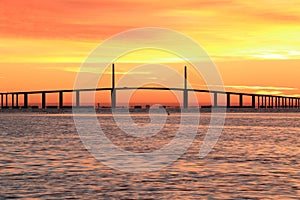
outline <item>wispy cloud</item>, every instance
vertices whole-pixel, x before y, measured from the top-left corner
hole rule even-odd
[[[282,95],[284,94],[280,91],[270,91],[260,90],[262,91],[257,91],[256,94],[269,95]]]
[[[298,88],[288,87],[267,86],[258,86],[232,85],[227,85],[223,86],[217,85],[200,85],[194,84],[194,86],[202,88],[206,88],[208,87],[211,89],[216,90],[220,90],[224,88],[226,91],[230,91],[235,92],[235,91],[239,92],[260,94],[269,95],[276,95],[294,97],[299,97],[300,95],[298,94],[286,94],[286,92],[298,91],[299,90]]]
[[[102,72],[102,70],[96,67],[86,67],[81,69],[80,67],[46,67],[43,69],[54,70],[69,72],[78,73],[80,72],[85,73],[99,73],[99,75],[101,70]],[[151,74],[151,72],[145,71],[131,71],[125,72],[127,71],[121,72],[123,71],[118,71],[114,73],[117,75],[144,75]],[[105,71],[105,72],[101,74],[110,75],[113,73],[109,71]]]
[[[300,94],[286,94],[281,91],[272,91],[260,90],[262,91],[257,91],[256,94],[269,95],[281,96],[296,97],[300,97]]]
[[[168,28],[180,31],[190,36],[206,48],[209,54],[214,56],[215,60],[275,59],[300,59],[300,42],[299,38],[300,4],[298,0],[280,1],[272,1],[268,0],[254,1],[224,0],[193,0],[177,2],[155,0],[151,1],[91,0],[70,0],[66,1],[50,0],[37,1],[33,0],[3,0],[0,6],[0,35],[3,39],[0,43],[1,48],[0,59],[3,62],[58,62],[81,62],[98,43],[111,36],[122,31],[137,27],[156,26]],[[81,41],[88,42],[91,44],[79,44],[73,41]],[[151,36],[141,35],[141,39]],[[177,63],[176,59],[171,61]]]
[[[298,90],[298,88],[284,87],[268,86],[223,86],[226,88],[238,89],[245,90],[269,90],[267,91],[272,90],[280,90],[289,91]]]
[[[221,88],[230,89],[247,90],[263,90],[270,91],[274,90],[289,91],[294,91],[298,90],[298,88],[286,87],[268,86],[255,86],[237,85],[223,85],[225,86],[217,85],[199,85],[195,84],[200,87],[206,87]]]

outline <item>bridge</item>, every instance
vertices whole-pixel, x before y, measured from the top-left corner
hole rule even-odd
[[[47,109],[46,94],[56,93],[59,95],[57,109],[64,109],[64,93],[75,93],[75,107],[81,107],[80,96],[81,92],[106,91],[111,91],[111,107],[112,109],[116,108],[117,99],[116,96],[117,92],[121,90],[160,90],[179,91],[183,93],[183,103],[184,109],[189,109],[188,96],[188,92],[202,93],[206,93],[213,94],[213,103],[212,107],[218,107],[218,95],[226,95],[226,108],[264,108],[277,109],[281,108],[288,109],[300,109],[300,98],[298,97],[281,96],[275,95],[243,93],[236,92],[218,91],[207,90],[199,89],[193,89],[187,88],[187,67],[184,67],[184,88],[174,88],[152,87],[123,87],[121,88],[115,87],[115,66],[113,63],[112,68],[112,83],[111,87],[101,88],[86,88],[80,89],[58,90],[29,91],[14,92],[10,92],[0,93],[1,109],[5,109],[9,108],[16,109],[24,109],[29,108],[28,96],[34,94],[40,94],[42,98],[41,103],[41,109]],[[231,96],[237,95],[239,100],[238,106],[232,106]],[[245,106],[243,100],[245,96],[251,97],[251,106]],[[23,96],[23,106],[20,106],[19,101],[19,96]]]

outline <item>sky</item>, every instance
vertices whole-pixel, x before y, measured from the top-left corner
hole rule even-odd
[[[262,93],[278,95],[300,96],[300,83],[299,79],[300,65],[300,2],[296,0],[210,0],[162,1],[154,0],[148,1],[126,0],[5,0],[0,0],[0,92],[17,91],[68,89],[73,88],[75,79],[81,65],[97,45],[114,35],[133,28],[154,27],[166,28],[180,32],[191,38],[203,47],[219,69],[226,90],[253,93]],[[135,66],[146,63],[163,64],[174,67],[179,71],[185,64],[191,69],[188,63],[178,61],[178,57],[162,52],[152,52],[143,51],[122,57],[116,61],[119,80],[123,75],[132,76],[148,75],[153,78],[160,71],[162,66],[158,66],[154,71],[145,71],[133,74],[125,73]],[[191,75],[190,81],[194,87],[206,87],[201,77]],[[108,86],[110,82],[109,76],[105,77],[99,86]],[[141,39],[146,36],[141,35]]]

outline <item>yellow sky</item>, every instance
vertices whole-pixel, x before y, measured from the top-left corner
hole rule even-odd
[[[296,0],[212,0],[162,1],[112,0],[108,1],[86,0],[1,0],[0,17],[0,91],[9,91],[72,88],[76,76],[76,72],[89,53],[101,42],[115,34],[133,28],[150,27],[161,27],[175,30],[187,35],[199,43],[207,52],[216,63],[220,71],[227,90],[261,93],[296,95],[300,94],[298,77],[300,70],[300,2]],[[174,56],[156,52],[150,54],[145,52],[137,52],[137,53],[120,60],[118,65],[123,72],[140,63],[152,61],[156,58],[155,63],[181,64]],[[195,78],[194,85],[199,84]]]

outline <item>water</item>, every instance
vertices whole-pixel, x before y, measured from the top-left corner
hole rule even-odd
[[[300,113],[232,113],[227,115],[224,131],[212,152],[204,159],[198,159],[199,148],[204,138],[208,123],[211,115],[207,113],[202,115],[198,133],[194,141],[186,153],[174,163],[158,171],[143,173],[127,173],[112,169],[96,160],[86,149],[79,138],[71,115],[19,114],[0,114],[0,199],[10,198],[75,199],[105,199],[109,198],[122,199],[234,199],[300,199]],[[171,114],[167,120],[167,124],[161,134],[147,139],[128,137],[114,126],[114,121],[110,115],[99,115],[99,120],[104,126],[108,136],[114,143],[124,149],[136,152],[151,152],[167,144],[173,137],[176,131],[179,115]],[[146,124],[150,121],[146,114],[134,114],[133,119],[140,124]]]

